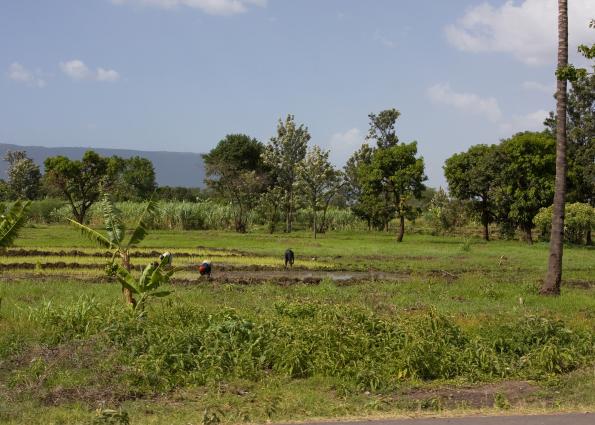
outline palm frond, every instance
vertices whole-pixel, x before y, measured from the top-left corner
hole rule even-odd
[[[94,230],[89,227],[79,223],[71,219],[67,220],[75,227],[80,230],[81,234],[89,239],[100,247],[109,249],[113,249],[113,243],[104,236],[98,232]]]
[[[148,265],[147,265],[143,271],[139,281],[139,288],[143,291],[144,291],[149,288],[148,287],[148,282],[150,283],[153,275],[156,271],[157,267],[152,263]]]
[[[122,215],[120,210],[115,205],[108,194],[105,194],[102,203],[102,209],[106,231],[108,236],[107,238],[115,245],[120,245],[125,235],[125,226],[122,221]]]
[[[135,282],[134,278],[130,272],[120,265],[116,265],[115,270],[115,275],[120,284],[125,288],[131,291],[132,293],[137,294],[141,293]]]
[[[4,248],[12,245],[17,236],[19,231],[25,224],[28,218],[28,214],[31,202],[29,201],[24,202],[16,201],[7,213],[2,218],[0,225],[0,247]]]
[[[145,238],[148,233],[148,228],[146,220],[157,211],[157,202],[151,198],[148,202],[145,208],[139,217],[137,224],[134,230],[128,243],[128,248],[139,243]]]

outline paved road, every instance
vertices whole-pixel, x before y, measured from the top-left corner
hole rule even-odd
[[[344,422],[329,422],[307,423],[307,425],[595,425],[595,413],[588,413],[586,414],[571,414],[549,415],[522,416],[480,417],[448,418],[409,419],[393,420],[346,421]]]

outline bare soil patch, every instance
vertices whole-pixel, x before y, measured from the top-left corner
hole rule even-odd
[[[536,392],[540,389],[530,382],[524,381],[507,381],[498,383],[477,386],[461,387],[448,387],[433,389],[423,389],[407,392],[401,396],[409,402],[413,402],[427,408],[456,408],[463,407],[474,408],[513,407],[519,403],[535,401]]]
[[[595,286],[595,281],[587,280],[573,279],[569,279],[571,280],[564,280],[562,284],[562,286],[566,286],[575,288],[586,289],[594,288]]]

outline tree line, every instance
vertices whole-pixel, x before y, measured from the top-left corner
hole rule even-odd
[[[48,157],[44,162],[45,172],[42,176],[40,168],[32,159],[28,157],[26,151],[8,151],[4,158],[8,165],[6,180],[0,178],[0,201],[29,200],[36,200],[48,198],[60,198],[66,200],[70,205],[73,217],[83,223],[90,207],[99,199],[101,191],[109,192],[115,201],[143,201],[153,197],[157,200],[174,201],[194,201],[204,195],[199,188],[157,186],[154,168],[150,160],[137,156],[125,159],[118,156],[104,157],[89,149],[79,161],[62,156]]]
[[[519,228],[525,233],[527,241],[531,242],[531,231],[534,226],[534,219],[541,209],[551,206],[553,201],[556,163],[556,135],[557,116],[552,112],[544,123],[545,129],[541,132],[522,132],[495,145],[474,145],[464,152],[453,155],[445,162],[444,171],[451,196],[468,202],[484,228],[484,239],[489,240],[489,223],[498,223],[504,231]],[[567,133],[567,181],[565,195],[565,203],[580,203],[595,208],[595,74],[583,74],[573,79],[567,98],[567,115],[566,119]],[[586,244],[592,243],[590,226],[587,226]]]
[[[402,143],[397,136],[396,125],[401,113],[396,108],[369,114],[369,127],[365,143],[349,157],[343,169],[336,168],[329,160],[329,152],[316,145],[309,146],[311,138],[308,128],[290,115],[279,121],[274,136],[265,144],[245,134],[229,134],[204,156],[207,189],[157,187],[152,161],[142,158],[103,157],[89,150],[79,161],[60,156],[46,158],[43,177],[38,166],[23,152],[7,152],[5,159],[9,164],[7,181],[0,181],[1,200],[57,197],[67,200],[76,221],[84,222],[90,207],[99,199],[101,191],[108,191],[115,201],[140,201],[148,199],[192,201],[210,199],[232,206],[235,231],[247,232],[250,214],[256,212],[266,220],[269,231],[292,232],[297,212],[308,213],[314,237],[328,228],[327,212],[331,206],[348,208],[371,229],[389,231],[389,224],[397,220],[397,241],[403,241],[406,219],[415,220],[420,214],[430,192],[425,184],[424,159],[418,155],[416,142]],[[535,218],[541,209],[551,206],[554,192],[556,114],[550,113],[543,132],[522,132],[493,145],[478,144],[447,159],[444,166],[449,192],[437,191],[431,205],[450,208],[457,217],[470,212],[482,225],[484,239],[489,240],[489,225],[499,224],[501,234],[511,234],[518,228],[524,233],[527,241],[531,242]],[[568,134],[568,182],[567,201],[595,206],[595,75],[585,74],[573,79],[568,98],[567,118]],[[591,243],[590,229],[587,233],[587,243]],[[462,207],[452,201],[464,202]]]
[[[412,199],[420,198],[425,187],[422,182],[426,180],[423,159],[417,155],[417,143],[400,143],[395,130],[395,124],[400,114],[395,108],[369,115],[370,125],[367,140],[375,142],[374,148],[365,143],[360,150],[354,153],[343,170],[337,168],[329,161],[329,152],[316,145],[308,146],[311,137],[306,125],[295,123],[295,117],[290,115],[278,122],[276,133],[266,145],[248,136],[240,134],[228,135],[204,157],[208,186],[217,196],[235,205],[236,231],[246,232],[246,220],[251,209],[259,208],[267,218],[270,232],[274,232],[282,221],[285,232],[292,232],[296,211],[305,207],[311,212],[311,226],[314,237],[327,229],[326,212],[333,203],[351,208],[357,216],[367,221],[370,227],[387,228],[391,219],[398,218],[400,222],[397,240],[402,241],[404,233],[404,220],[413,213]]]

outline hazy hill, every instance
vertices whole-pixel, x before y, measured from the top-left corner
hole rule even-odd
[[[43,169],[43,162],[47,157],[61,155],[74,159],[80,159],[87,150],[91,149],[103,156],[110,156],[117,155],[124,158],[139,156],[151,160],[154,166],[158,185],[165,186],[204,187],[204,167],[201,154],[193,153],[158,151],[144,151],[117,149],[71,147],[60,147],[52,148],[37,146],[22,146],[0,143],[0,178],[6,179],[7,162],[2,160],[7,150],[25,150],[30,157]]]

